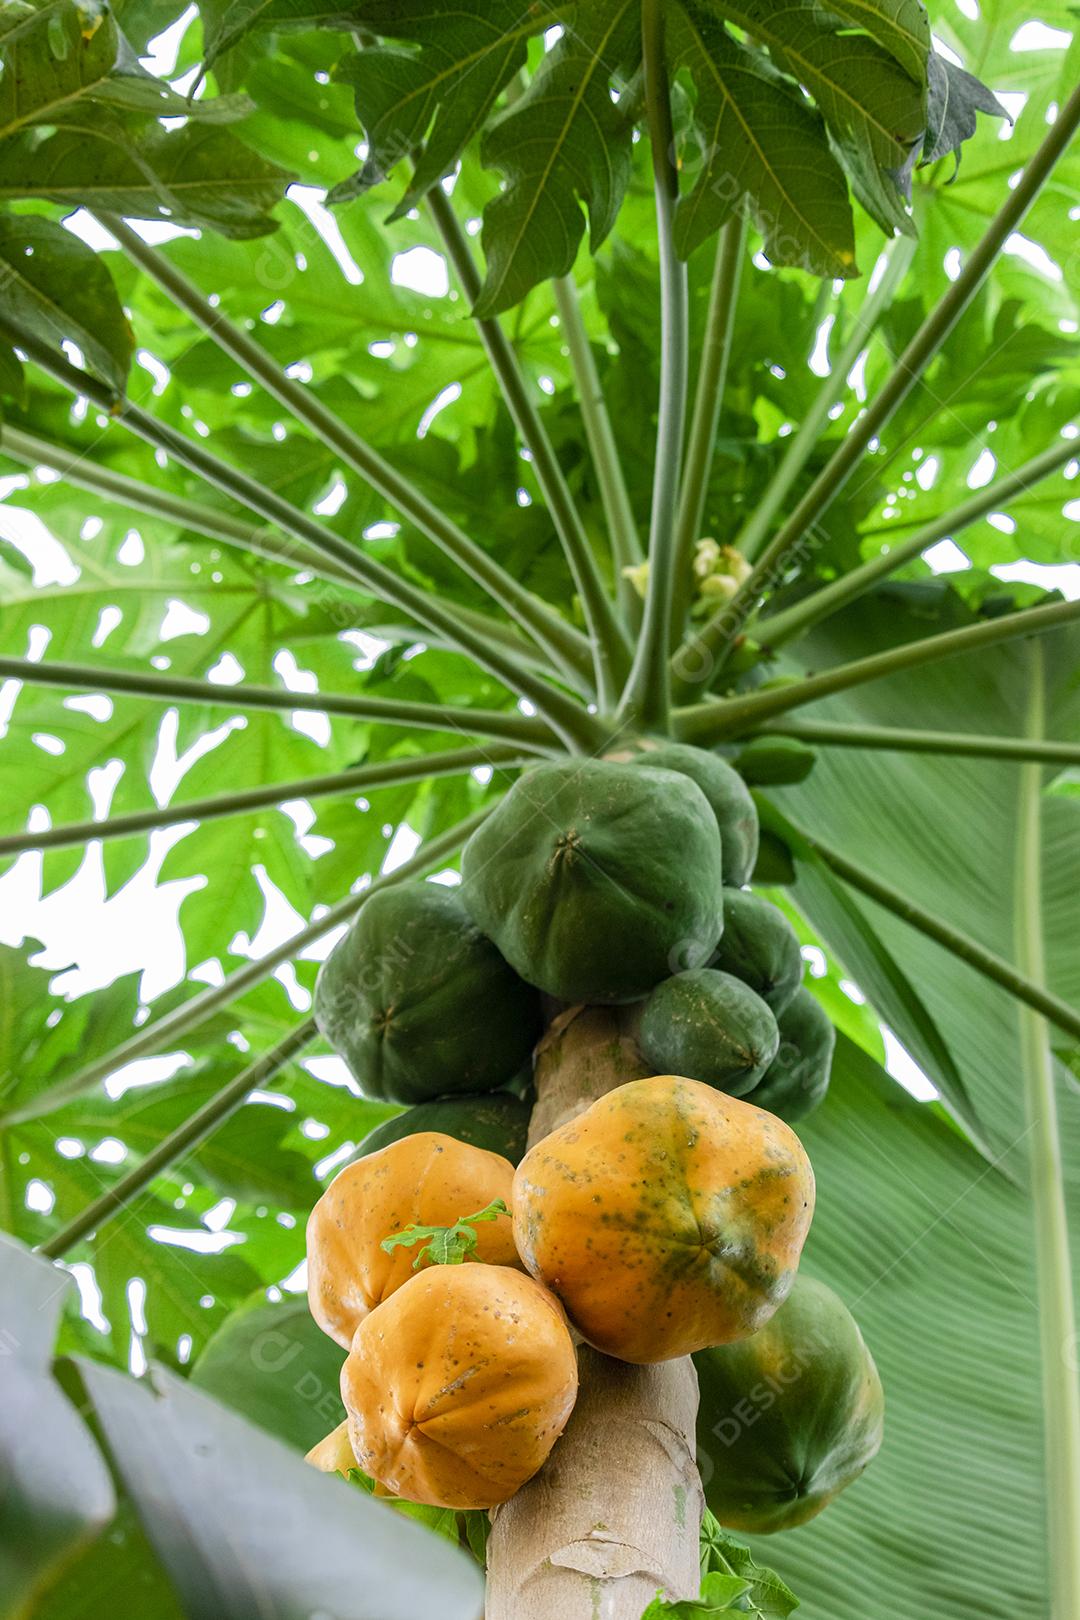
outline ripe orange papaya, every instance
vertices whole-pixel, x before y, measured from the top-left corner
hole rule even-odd
[[[498,1155],[433,1131],[409,1136],[344,1168],[315,1205],[307,1223],[308,1298],[312,1315],[326,1333],[347,1349],[361,1320],[411,1278],[417,1250],[400,1247],[387,1254],[381,1240],[411,1225],[448,1226],[500,1199],[509,1204],[514,1166]],[[506,1216],[477,1228],[477,1260],[500,1266],[518,1265],[510,1221]]]
[[[542,1466],[570,1416],[577,1393],[577,1356],[562,1309],[550,1293],[527,1276],[501,1266],[438,1265],[417,1274],[361,1322],[342,1371],[341,1390],[348,1417],[348,1435],[357,1466],[394,1494],[415,1502],[457,1509],[488,1508],[507,1500]]]
[[[694,1080],[664,1074],[619,1086],[529,1150],[516,1172],[513,1190],[514,1234],[525,1269],[559,1295],[575,1328],[596,1348],[629,1363],[657,1362],[755,1333],[782,1303],[792,1284],[814,1205],[814,1180],[809,1160],[793,1131],[774,1116]]]

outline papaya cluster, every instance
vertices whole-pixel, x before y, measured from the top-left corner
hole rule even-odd
[[[378,1129],[320,1199],[308,1225],[309,1298],[316,1319],[348,1352],[341,1382],[347,1420],[314,1459],[326,1467],[359,1466],[393,1496],[450,1507],[489,1507],[506,1500],[541,1467],[569,1417],[577,1391],[574,1333],[611,1357],[636,1364],[694,1354],[703,1395],[698,1447],[710,1506],[724,1524],[764,1531],[804,1522],[863,1468],[881,1441],[881,1391],[872,1360],[847,1309],[827,1289],[795,1274],[815,1203],[811,1164],[790,1125],[819,1103],[828,1086],[834,1031],[815,998],[802,986],[802,950],[783,912],[747,888],[759,854],[756,805],[743,778],[717,755],[669,743],[613,759],[544,763],[522,776],[464,849],[460,887],[404,882],[373,894],[322,969],[316,991],[316,1019],[367,1095],[410,1106]],[[553,1011],[578,1004],[628,1007],[645,1077],[618,1087],[525,1152],[531,1053]],[[438,1264],[385,1241],[407,1227],[448,1228],[490,1208],[461,1264]]]

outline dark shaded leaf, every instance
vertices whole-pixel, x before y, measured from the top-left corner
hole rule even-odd
[[[166,131],[157,126],[124,141],[63,128],[32,149],[13,142],[0,147],[0,200],[34,196],[72,207],[101,208],[143,218],[166,217],[178,224],[209,226],[227,236],[239,238],[262,236],[277,228],[267,212],[280,201],[292,175],[265,160],[227,130],[190,123],[179,130]]]
[[[58,1268],[30,1254],[11,1238],[0,1234],[0,1295],[4,1302],[4,1326],[0,1341],[4,1398],[0,1406],[0,1455],[3,1459],[3,1512],[0,1518],[0,1586],[5,1614],[23,1614],[38,1593],[113,1515],[115,1500],[108,1470],[90,1435],[52,1376],[51,1363],[58,1320],[70,1282]]]
[[[344,1355],[340,1347],[319,1329],[309,1311],[306,1295],[293,1295],[272,1303],[261,1292],[232,1313],[209,1341],[191,1372],[191,1382],[262,1428],[305,1453],[340,1423],[344,1415],[339,1384]]]
[[[482,144],[483,162],[504,174],[507,187],[485,208],[482,239],[488,270],[476,310],[487,317],[514,306],[540,281],[569,272],[585,229],[583,206],[588,209],[590,246],[594,252],[611,232],[630,176],[631,128],[609,94],[614,80],[639,53],[639,8],[632,0],[597,0],[584,7],[544,59],[524,94],[488,129]]]
[[[668,30],[672,62],[689,70],[698,92],[695,114],[698,171],[692,188],[679,200],[675,223],[677,250],[686,258],[736,212],[746,209],[764,236],[764,252],[776,264],[799,266],[817,275],[843,279],[856,274],[852,217],[844,175],[830,149],[821,118],[759,52],[735,41],[719,23],[695,6],[674,5]],[[691,165],[684,157],[684,174]]]
[[[0,298],[5,312],[58,349],[64,339],[73,341],[85,355],[88,366],[121,394],[124,390],[135,339],[105,262],[76,237],[52,221],[38,216],[0,216]]]
[[[81,1360],[79,1364],[112,1453],[148,1532],[194,1620],[247,1620],[256,1613],[268,1620],[301,1620],[319,1609],[342,1620],[413,1620],[436,1604],[443,1620],[478,1620],[483,1586],[469,1558],[332,1478],[307,1466],[295,1452],[182,1380],[156,1371],[153,1385]]]
[[[376,46],[344,58],[335,76],[355,89],[356,110],[367,135],[368,154],[359,174],[333,188],[331,202],[345,202],[383,180],[393,167],[416,148],[423,148],[405,194],[391,217],[400,218],[456,163],[468,141],[481,130],[501,91],[525,63],[528,39],[556,22],[559,13],[550,6],[521,7],[519,0],[496,0],[467,11],[445,0],[434,5],[425,0],[391,0],[359,6],[359,20],[376,32],[419,47]]]

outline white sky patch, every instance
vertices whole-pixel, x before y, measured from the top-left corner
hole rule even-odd
[[[31,1178],[26,1185],[24,1197],[26,1208],[32,1212],[49,1215],[55,1206],[55,1192],[45,1182],[38,1178]]]
[[[110,1331],[110,1323],[103,1313],[103,1305],[102,1296],[91,1266],[86,1262],[76,1262],[68,1264],[61,1263],[62,1267],[73,1277],[79,1292],[81,1315],[102,1334]]]
[[[932,546],[923,555],[923,559],[935,574],[945,574],[969,570],[972,565],[970,559],[952,539],[946,538]]]
[[[391,282],[395,285],[414,291],[428,297],[445,297],[450,289],[447,264],[443,255],[424,245],[418,245],[394,256],[391,267]]]
[[[420,846],[421,838],[408,824],[403,822],[398,827],[392,839],[381,867],[381,873],[388,874],[407,862],[415,853]]]
[[[456,382],[449,385],[441,391],[423,413],[416,431],[416,437],[421,440],[426,437],[434,421],[443,410],[461,397],[462,389],[461,384]]]
[[[197,7],[193,5],[158,35],[148,42],[145,53],[140,59],[143,67],[155,77],[168,78],[175,72],[180,49],[188,28],[198,15]]]
[[[117,561],[125,566],[138,566],[145,560],[145,547],[141,536],[137,530],[131,529],[127,533],[117,551]]]
[[[917,483],[922,490],[927,491],[933,486],[940,468],[940,462],[938,457],[931,455],[920,464],[915,475]]]
[[[153,1240],[167,1246],[181,1248],[205,1255],[219,1254],[232,1247],[246,1241],[245,1234],[232,1232],[210,1232],[203,1230],[171,1228],[163,1225],[152,1224],[147,1228],[148,1236]]]
[[[1044,278],[1060,284],[1063,280],[1063,271],[1040,244],[1017,232],[1012,234],[1004,244],[1003,253],[1020,259]]]
[[[129,1091],[147,1086],[160,1084],[174,1077],[190,1060],[188,1054],[180,1051],[136,1059],[121,1066],[110,1075],[105,1082],[106,1094],[114,1100]]]
[[[332,516],[336,514],[346,499],[348,491],[344,481],[340,476],[336,476],[329,491],[314,505],[313,510],[320,515]]]
[[[234,1199],[226,1197],[222,1199],[202,1216],[203,1225],[211,1232],[219,1232],[225,1229],[231,1220],[236,1208],[236,1203]]]
[[[997,466],[996,458],[991,450],[984,448],[981,452],[967,475],[966,483],[969,488],[974,489],[983,487],[991,481]]]
[[[831,374],[831,367],[828,356],[828,343],[835,321],[835,315],[828,315],[818,327],[814,347],[808,362],[810,370],[816,375],[823,378]]]
[[[887,1072],[914,1097],[921,1101],[930,1101],[936,1099],[939,1093],[927,1076],[888,1027],[882,1025],[881,1031],[885,1047],[885,1067]]]
[[[0,536],[22,553],[33,569],[33,584],[39,588],[54,584],[64,586],[73,584],[80,578],[79,570],[72,561],[67,551],[36,514],[17,506],[5,504],[0,506]]]
[[[991,566],[990,572],[995,578],[1009,583],[1020,582],[1035,584],[1048,591],[1053,590],[1059,591],[1067,600],[1080,600],[1080,563],[1056,565],[1041,565],[1026,559],[1022,559],[1011,563]]]
[[[364,279],[363,274],[344,241],[338,221],[325,205],[326,189],[295,184],[288,186],[286,195],[305,215],[334,258],[349,285],[360,285]]]
[[[1066,31],[1054,28],[1038,20],[1033,19],[1023,23],[1010,40],[1009,50],[1016,53],[1047,50],[1064,50],[1071,44],[1073,35]]]
[[[210,628],[210,619],[208,615],[174,598],[168,600],[158,636],[159,641],[163,643],[180,636],[191,634],[204,635]]]

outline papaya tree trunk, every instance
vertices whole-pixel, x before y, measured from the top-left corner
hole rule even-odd
[[[571,1421],[543,1470],[494,1514],[489,1546],[487,1620],[637,1620],[659,1589],[669,1598],[695,1597],[699,1588],[699,1532],[704,1498],[694,1456],[698,1394],[696,1373],[689,1357],[642,1368],[621,1363],[582,1345],[579,1351],[580,1393]],[[529,1133],[530,1146],[617,1085],[647,1074],[633,1037],[633,1012],[625,1009],[577,1007],[555,1017],[536,1052],[537,1097]]]

